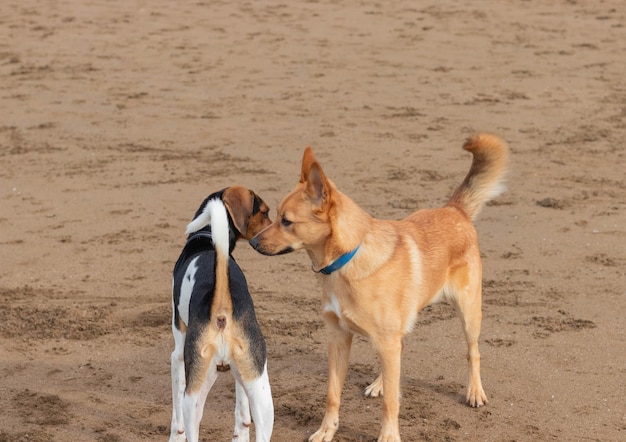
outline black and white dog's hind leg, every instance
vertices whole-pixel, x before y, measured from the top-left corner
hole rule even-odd
[[[173,406],[171,426],[170,442],[186,442],[185,430],[182,407],[185,387],[184,352],[185,332],[176,327],[173,318],[172,329],[175,345],[171,357],[172,398],[173,402]]]
[[[199,425],[202,417],[207,396],[217,378],[217,371],[215,366],[210,368],[195,401],[195,409],[191,411],[184,411],[184,402],[186,386],[186,379],[184,355],[187,325],[189,321],[188,317],[189,303],[195,282],[195,274],[198,269],[195,258],[187,268],[180,289],[180,301],[178,307],[179,312],[178,320],[183,322],[178,329],[173,321],[172,329],[175,345],[171,358],[172,393],[173,403],[170,442],[181,442],[198,440]],[[190,432],[196,431],[195,436],[188,437]],[[240,439],[240,441],[248,441],[248,439]],[[185,420],[192,417],[192,420]]]
[[[250,417],[255,424],[256,442],[270,441],[273,429],[274,413],[273,401],[271,397],[269,380],[267,369],[267,363],[265,362],[262,372],[255,378],[247,382],[242,379],[240,374],[236,368],[232,370],[236,380],[236,388],[237,402],[235,412],[235,431],[233,437],[233,442],[248,441],[249,435]]]

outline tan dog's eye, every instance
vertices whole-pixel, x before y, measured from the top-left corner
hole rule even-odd
[[[292,225],[293,223],[293,222],[289,220],[284,217],[282,217],[281,221],[281,225],[285,227],[288,227]]]

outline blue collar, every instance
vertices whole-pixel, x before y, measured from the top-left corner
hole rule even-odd
[[[360,248],[360,244],[356,248],[342,255],[336,260],[332,263],[327,266],[316,272],[321,273],[325,275],[329,275],[335,271],[338,270],[348,263],[354,256]]]

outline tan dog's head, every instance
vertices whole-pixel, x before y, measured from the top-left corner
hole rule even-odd
[[[332,230],[331,223],[333,194],[336,190],[332,182],[328,180],[309,146],[304,151],[300,181],[292,192],[285,197],[278,208],[276,220],[267,228],[250,240],[250,244],[259,252],[266,255],[278,255],[301,249],[312,251],[319,250],[322,254]]]

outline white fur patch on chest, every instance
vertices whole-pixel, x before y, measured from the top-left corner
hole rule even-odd
[[[341,327],[347,329],[349,328],[344,319],[340,305],[338,299],[334,293],[330,292],[328,295],[328,300],[324,306],[324,313],[331,313],[336,316]]]
[[[342,314],[340,309],[338,300],[334,293],[329,293],[329,301],[325,304],[324,309],[325,312],[331,312],[335,314],[338,318],[341,318]]]

